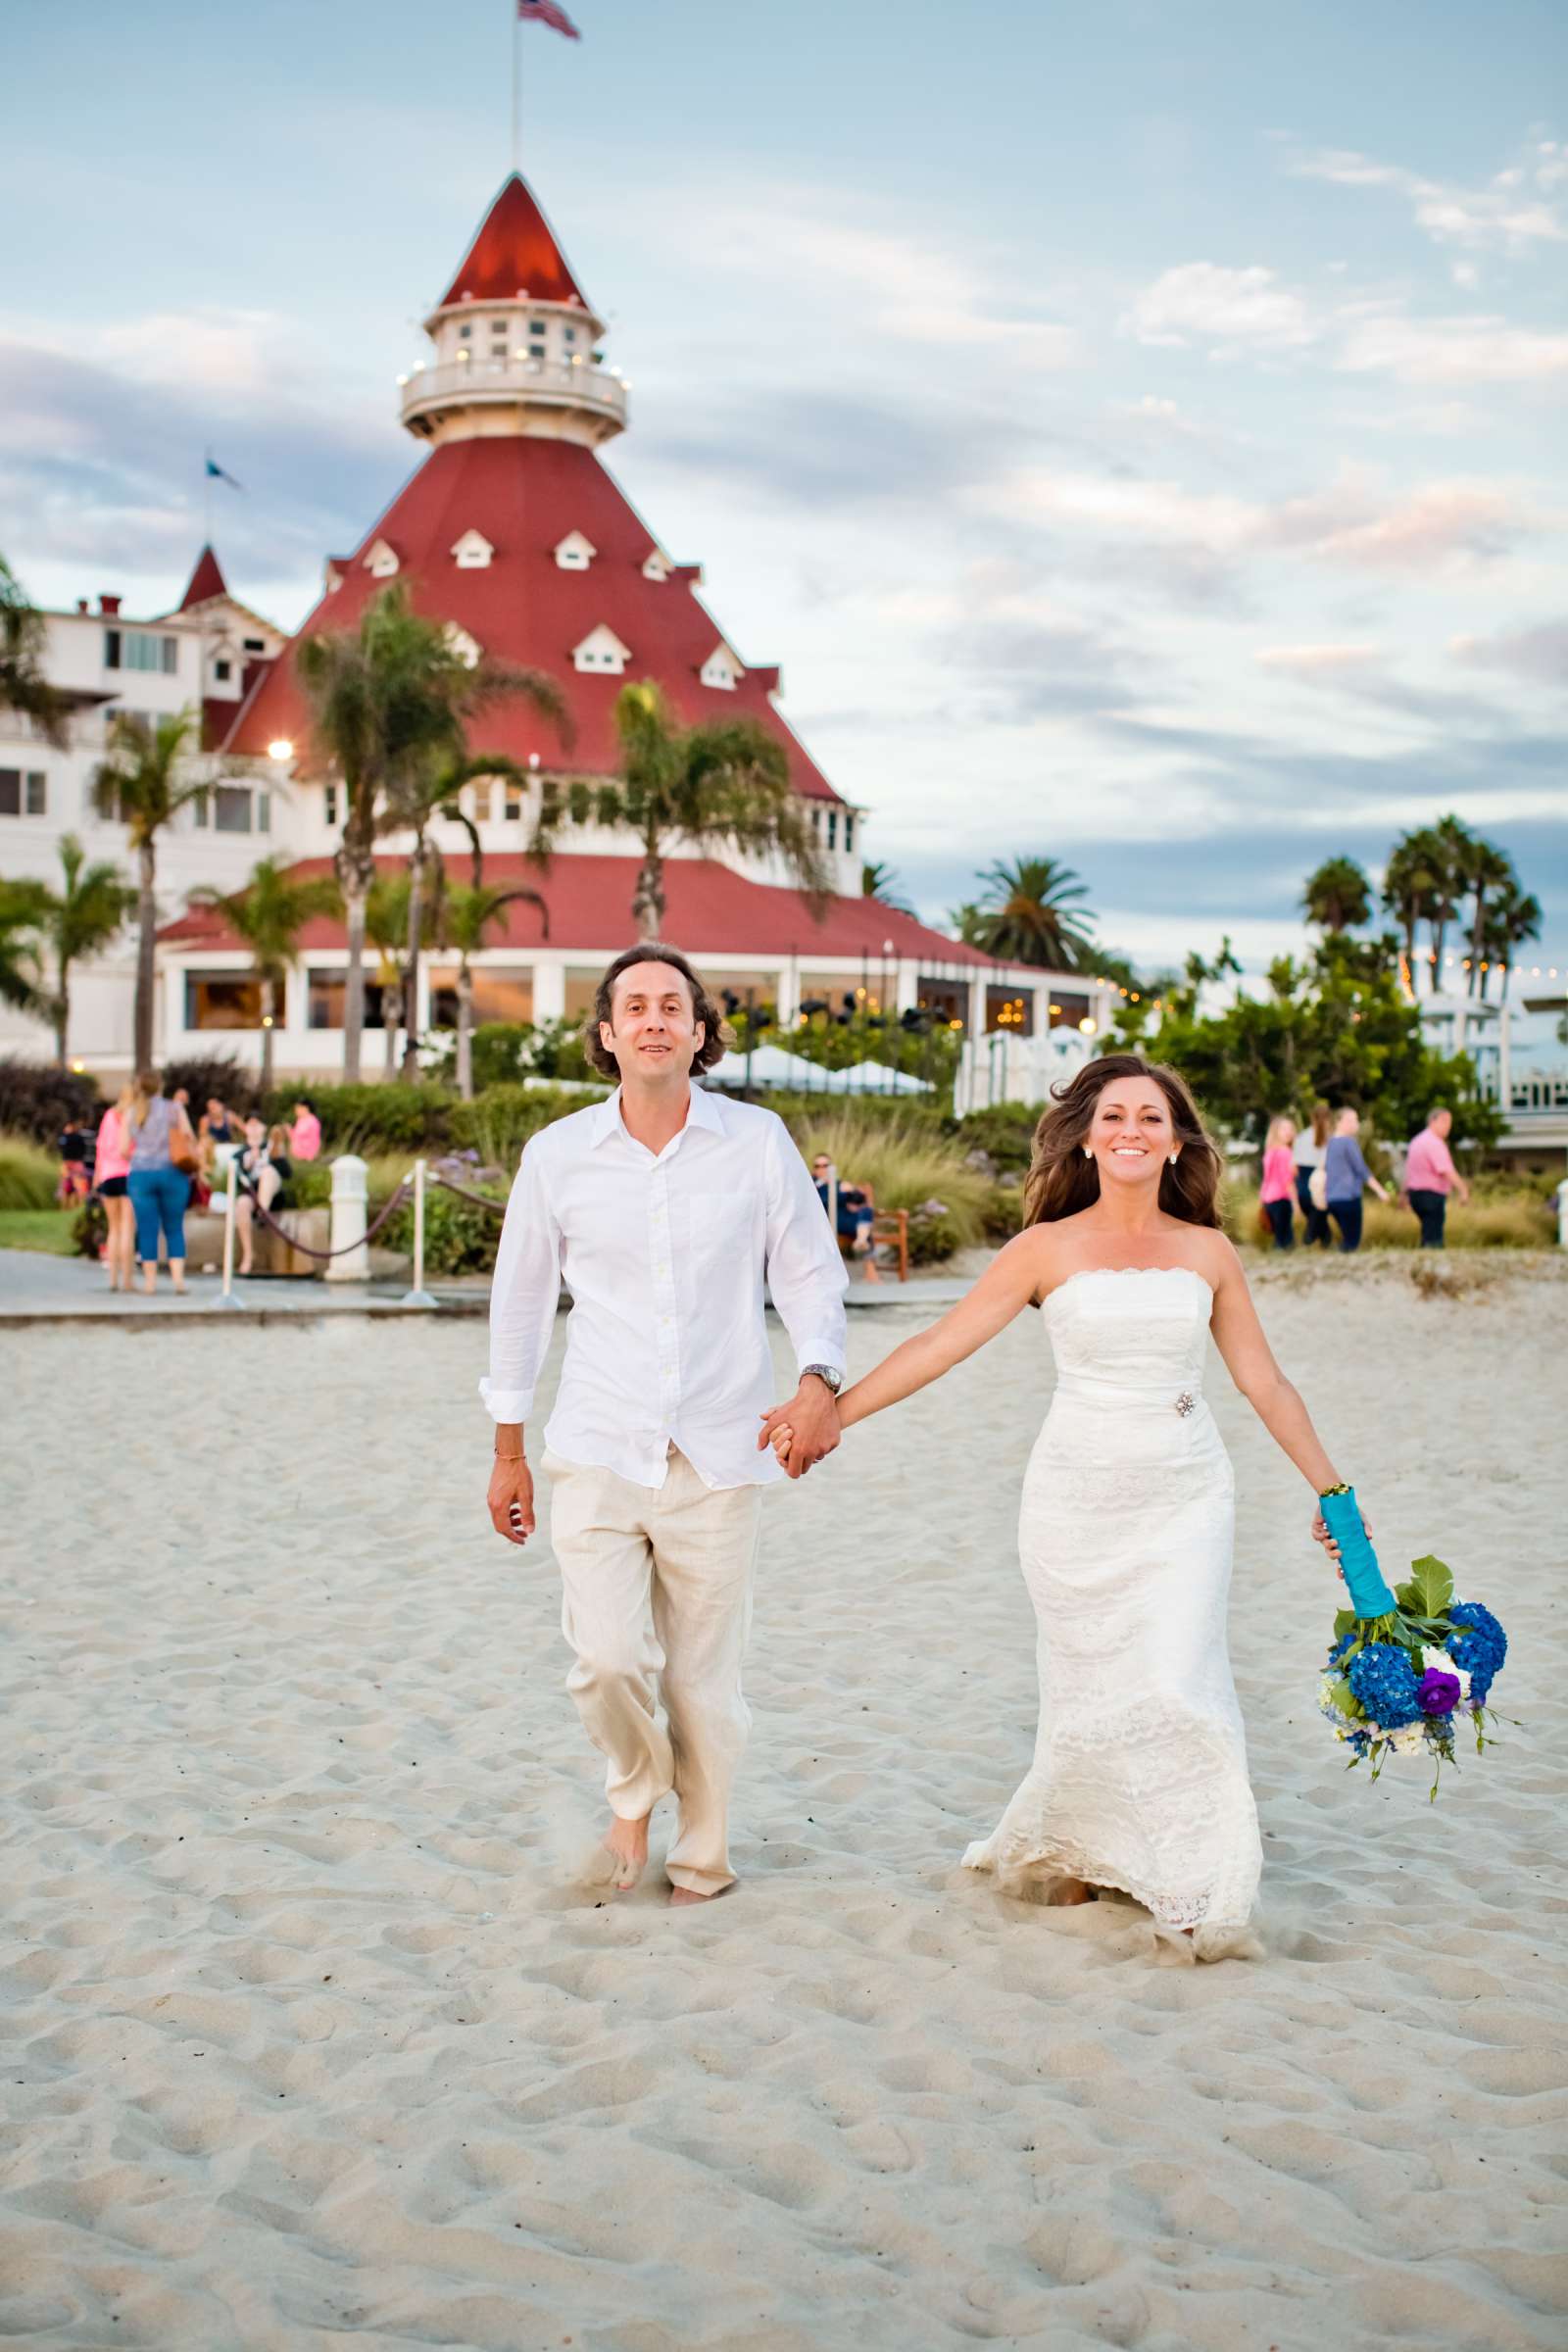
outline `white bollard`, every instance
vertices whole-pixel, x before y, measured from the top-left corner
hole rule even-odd
[[[244,1303],[233,1292],[233,1272],[237,1203],[237,1154],[231,1152],[227,1156],[220,1304],[224,1308],[241,1309]]]
[[[367,1227],[368,1168],[366,1161],[354,1153],[343,1153],[333,1162],[329,1247],[334,1253],[323,1270],[326,1281],[368,1281],[371,1271],[365,1238]]]
[[[1568,1178],[1564,1178],[1557,1188],[1558,1246],[1568,1250]]]
[[[424,1210],[426,1162],[421,1158],[415,1162],[414,1247],[413,1286],[399,1302],[405,1308],[424,1310],[436,1308],[438,1301],[424,1287]]]

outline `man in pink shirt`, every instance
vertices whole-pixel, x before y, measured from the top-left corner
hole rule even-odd
[[[1446,1140],[1451,1129],[1452,1113],[1441,1106],[1430,1111],[1424,1130],[1411,1142],[1406,1160],[1400,1200],[1418,1214],[1422,1248],[1445,1248],[1445,1223],[1447,1195],[1454,1189],[1462,1202],[1469,1201],[1469,1188],[1453,1163]]]

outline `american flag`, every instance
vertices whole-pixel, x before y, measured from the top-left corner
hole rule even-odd
[[[541,24],[573,40],[581,37],[578,29],[563,8],[556,4],[556,0],[517,0],[517,17],[519,22],[529,22]]]

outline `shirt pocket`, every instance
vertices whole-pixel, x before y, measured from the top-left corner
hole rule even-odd
[[[686,1257],[691,1274],[704,1283],[722,1280],[738,1300],[748,1296],[759,1269],[761,1246],[760,1201],[745,1190],[724,1192],[692,1192],[684,1202]]]

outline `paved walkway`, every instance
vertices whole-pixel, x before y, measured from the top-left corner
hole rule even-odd
[[[0,1328],[58,1322],[153,1324],[248,1319],[253,1322],[310,1319],[327,1315],[404,1313],[405,1282],[330,1283],[320,1280],[269,1277],[234,1283],[235,1305],[224,1305],[217,1276],[191,1276],[186,1298],[176,1298],[164,1275],[154,1296],[110,1293],[103,1270],[91,1261],[24,1250],[0,1250]],[[913,1306],[939,1312],[969,1288],[965,1281],[934,1277],[906,1284],[853,1282],[847,1301],[853,1310]],[[430,1287],[442,1314],[483,1317],[488,1312],[489,1281],[484,1277],[431,1282]]]

